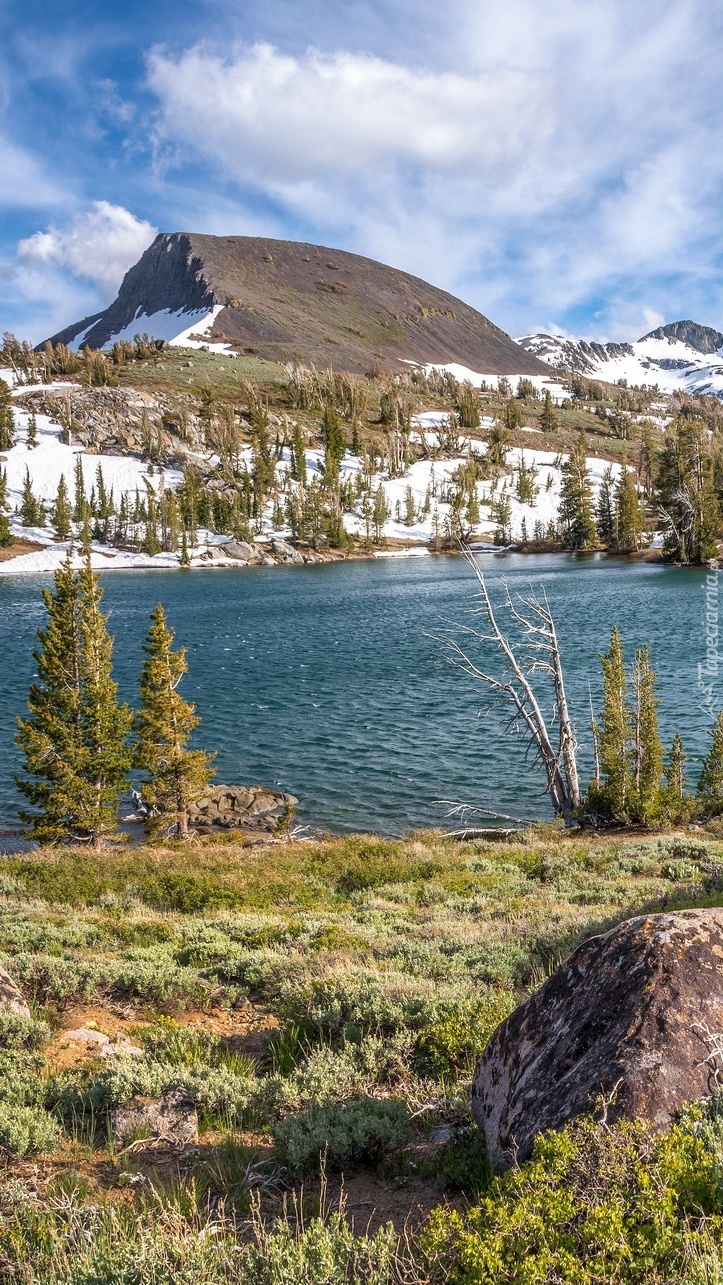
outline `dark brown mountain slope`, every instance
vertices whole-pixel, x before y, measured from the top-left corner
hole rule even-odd
[[[475,310],[453,296],[413,276],[358,255],[308,244],[259,238],[161,233],[123,280],[118,297],[105,312],[79,322],[53,337],[53,342],[81,341],[96,349],[105,346],[128,327],[153,334],[152,316],[164,310],[180,314],[178,333],[194,322],[182,315],[221,306],[212,329],[203,336],[212,342],[228,342],[240,351],[252,351],[270,360],[312,362],[321,367],[363,371],[375,364],[398,370],[400,360],[441,364],[454,361],[484,374],[548,374],[550,369]]]

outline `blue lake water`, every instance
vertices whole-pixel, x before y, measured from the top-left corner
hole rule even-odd
[[[197,572],[110,572],[103,576],[104,602],[116,639],[115,664],[123,697],[133,703],[149,613],[160,600],[188,655],[189,671],[183,690],[203,718],[197,742],[217,752],[218,781],[261,783],[293,792],[301,801],[299,821],[338,832],[369,829],[392,835],[417,826],[447,824],[443,800],[466,802],[513,815],[550,816],[538,774],[530,778],[521,761],[521,742],[501,731],[501,720],[485,713],[488,697],[445,663],[443,649],[435,637],[449,621],[469,621],[476,581],[461,558],[441,557],[360,561],[309,567]],[[705,572],[574,556],[483,555],[483,567],[499,601],[498,577],[506,576],[514,590],[545,588],[557,622],[582,751],[583,775],[590,774],[588,676],[599,699],[599,651],[607,647],[612,625],[620,626],[628,655],[647,641],[659,679],[661,729],[667,742],[680,729],[694,778],[713,722],[698,688],[698,665],[705,662]],[[47,577],[0,578],[0,829],[15,825],[18,800],[12,778],[20,763],[12,741],[16,715],[22,712],[32,674],[35,631],[45,618],[40,589],[53,581]],[[712,678],[715,702],[723,704],[723,666],[719,688]],[[482,653],[488,666],[496,663],[489,648]]]

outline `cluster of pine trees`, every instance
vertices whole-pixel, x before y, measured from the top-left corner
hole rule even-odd
[[[660,736],[658,721],[659,700],[656,695],[656,678],[646,646],[636,652],[631,668],[626,666],[620,634],[616,626],[612,632],[609,650],[601,656],[603,675],[603,704],[600,716],[591,720],[595,759],[595,775],[588,790],[587,807],[590,812],[609,822],[649,825],[687,820],[696,814],[707,818],[723,814],[723,711],[719,714],[710,736],[712,743],[703,764],[695,795],[686,791],[685,756],[681,735],[677,731],[666,755]]]
[[[87,551],[81,571],[75,572],[69,554],[55,575],[54,588],[43,593],[48,623],[38,631],[37,675],[29,690],[27,717],[19,718],[16,739],[24,757],[24,774],[15,779],[30,807],[20,814],[33,837],[46,844],[84,842],[96,849],[118,832],[119,804],[132,766],[145,773],[144,797],[152,809],[151,827],[173,828],[180,838],[187,835],[189,803],[211,777],[211,755],[189,748],[188,740],[199,721],[192,706],[181,698],[177,688],[187,668],[184,649],[173,650],[173,637],[160,604],[152,614],[140,679],[140,704],[137,713],[120,701],[112,670],[113,641],[101,608],[102,590]]]

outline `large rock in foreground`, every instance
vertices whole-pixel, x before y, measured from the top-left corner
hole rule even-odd
[[[520,1005],[496,1030],[478,1062],[472,1092],[473,1109],[494,1164],[500,1168],[529,1155],[537,1133],[561,1127],[575,1115],[591,1110],[599,1097],[613,1098],[606,1118],[643,1118],[662,1130],[682,1104],[715,1091],[717,1069],[723,1071],[723,909],[703,909],[638,917],[582,944],[537,993]]]

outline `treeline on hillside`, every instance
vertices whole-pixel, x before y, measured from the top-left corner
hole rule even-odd
[[[483,516],[494,523],[497,544],[545,542],[571,549],[604,548],[623,555],[642,548],[649,530],[664,528],[666,554],[684,563],[703,563],[717,554],[723,492],[723,409],[718,398],[677,394],[671,399],[672,418],[664,429],[650,417],[657,393],[651,389],[605,388],[598,382],[574,375],[568,382],[570,396],[554,407],[549,389],[542,398],[531,379],[519,378],[515,391],[506,377],[478,389],[445,371],[413,369],[395,377],[374,368],[363,377],[297,365],[288,367],[282,393],[290,412],[272,413],[268,393],[248,381],[242,384],[243,405],[230,404],[209,382],[154,423],[143,411],[139,447],[151,477],[157,463],[180,463],[185,477],[173,499],[149,481],[143,492],[114,497],[98,477],[91,493],[72,496],[74,531],[135,551],[176,551],[196,545],[199,530],[249,540],[265,528],[287,528],[294,540],[341,548],[350,543],[344,516],[354,516],[365,546],[384,544],[384,525],[390,518],[409,528],[428,521],[434,548],[454,547],[473,538]],[[106,354],[85,350],[77,355],[60,344],[41,355],[7,334],[0,358],[27,380],[80,373],[87,383],[112,383],[113,371],[130,360],[156,358],[165,345],[141,336],[117,344]],[[547,437],[564,433],[571,443],[554,461],[562,474],[561,498],[556,519],[523,519],[519,530],[512,528],[512,499],[535,509],[540,493],[553,485],[552,473],[521,458],[509,474],[507,455],[524,420],[534,422]],[[410,486],[392,506],[382,480],[402,477],[415,461],[445,459],[464,457],[453,475],[431,469],[425,494],[420,497]],[[24,526],[39,526],[50,520],[59,536],[66,538],[67,497],[58,495],[49,512],[34,495],[29,474],[18,513]],[[584,428],[617,442],[621,466],[608,465],[596,494],[589,465],[590,444]],[[0,452],[16,441],[10,391],[0,383]],[[412,419],[428,398],[451,407],[444,422],[427,432]],[[57,414],[67,441],[77,432],[69,406],[58,403]],[[0,476],[0,541],[9,542],[7,499]],[[348,450],[361,461],[359,470],[340,467]],[[36,419],[31,416],[27,445],[32,446]],[[321,454],[311,467],[306,460],[311,448]],[[480,497],[479,482],[488,482],[487,495]],[[493,420],[481,427],[483,411]]]

